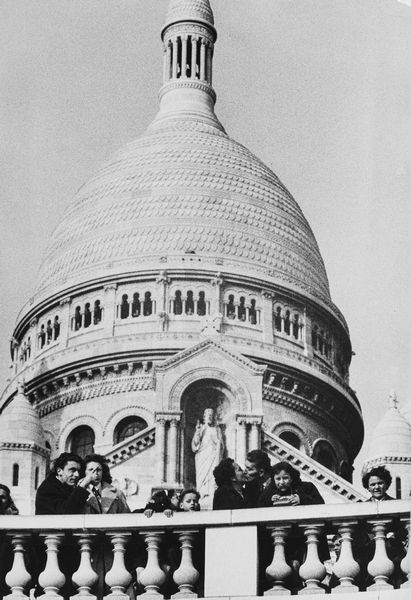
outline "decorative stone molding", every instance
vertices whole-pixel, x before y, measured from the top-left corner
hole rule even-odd
[[[151,426],[154,422],[154,417],[153,412],[148,409],[146,406],[134,405],[129,405],[118,410],[111,414],[109,418],[106,422],[103,428],[103,439],[107,437],[113,439],[113,435],[116,427],[123,419],[130,416],[134,416],[142,418]]]
[[[167,274],[167,271],[163,270],[161,271],[160,271],[158,276],[156,279],[156,283],[160,285],[165,285],[169,284],[171,280],[170,279]]]
[[[146,430],[128,438],[114,448],[105,455],[110,467],[120,464],[125,461],[155,444],[155,427]]]
[[[46,448],[42,448],[42,447],[32,443],[12,442],[0,442],[0,450],[23,450],[34,451],[41,455],[46,457],[49,456],[50,451]]]

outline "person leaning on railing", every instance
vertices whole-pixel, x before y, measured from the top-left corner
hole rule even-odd
[[[260,498],[260,505],[264,507],[296,506],[303,505],[324,504],[324,500],[314,484],[310,482],[303,482],[300,477],[300,473],[290,463],[283,461],[272,466],[272,480],[269,486],[265,489]],[[291,534],[287,539],[285,549],[287,562],[293,566],[294,573],[292,579],[289,583],[292,588],[299,588],[299,580],[296,576],[300,565],[304,562],[306,551],[305,536],[298,528],[294,528]],[[319,557],[322,562],[330,559],[326,535],[322,534],[319,539]],[[272,554],[272,548],[270,551],[271,556],[265,558],[265,562],[269,564]]]
[[[389,581],[397,589],[406,579],[401,569],[400,564],[406,553],[404,545],[407,538],[407,531],[399,519],[393,519],[390,525],[388,525],[386,535],[386,549],[388,557],[394,564],[394,570]],[[373,559],[375,551],[375,543],[374,536],[370,526],[365,522],[361,523],[354,540],[354,556],[360,565],[359,584],[360,590],[365,590],[373,581],[367,570],[368,563]],[[383,466],[378,466],[365,473],[362,478],[363,487],[371,494],[370,498],[365,502],[378,502],[392,500],[396,500],[386,492],[392,483],[392,477],[390,471]]]

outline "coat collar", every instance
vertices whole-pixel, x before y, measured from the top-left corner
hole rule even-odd
[[[105,513],[109,512],[111,506],[117,496],[117,491],[115,487],[110,484],[103,482],[100,489],[101,497],[101,510],[97,499],[90,490],[90,495],[88,499],[88,503],[92,511],[92,512],[105,514]]]

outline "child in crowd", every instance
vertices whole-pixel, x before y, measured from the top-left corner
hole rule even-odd
[[[180,495],[179,500],[179,510],[183,512],[200,511],[200,505],[199,501],[200,499],[200,495],[198,491],[192,488],[184,490]]]
[[[166,517],[171,517],[174,511],[178,510],[179,504],[179,498],[178,493],[174,490],[168,490],[162,489],[154,492],[151,498],[146,505],[144,510],[144,514],[147,518],[151,517],[153,513],[163,512]]]

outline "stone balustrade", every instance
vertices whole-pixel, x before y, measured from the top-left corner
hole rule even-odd
[[[139,598],[158,600],[165,598],[266,596],[287,595],[310,595],[313,599],[323,597],[324,593],[339,594],[343,599],[398,600],[411,598],[411,549],[409,543],[411,500],[358,503],[191,513],[176,513],[169,518],[157,513],[149,519],[141,514],[42,516],[0,516],[0,595],[5,600],[27,600],[34,595],[44,600],[123,600]],[[289,547],[299,539],[300,562],[290,558]],[[325,536],[328,536],[331,560],[323,560]],[[403,551],[396,555],[391,550],[396,547]]]

